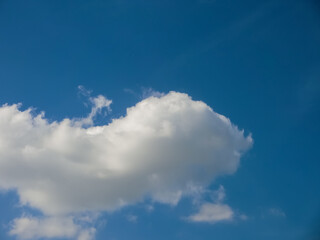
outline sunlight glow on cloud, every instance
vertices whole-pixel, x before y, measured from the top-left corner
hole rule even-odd
[[[184,196],[188,194],[190,186],[205,188],[218,176],[233,173],[237,170],[241,154],[248,150],[252,144],[251,135],[245,137],[243,133],[225,117],[215,112],[203,102],[193,100],[185,93],[171,92],[165,95],[152,96],[143,100],[127,110],[126,116],[113,120],[110,124],[102,126],[93,126],[93,116],[104,107],[109,108],[112,101],[100,96],[91,99],[94,106],[88,117],[81,119],[65,119],[60,122],[49,122],[42,113],[35,116],[30,108],[24,111],[19,110],[20,105],[3,105],[0,110],[0,188],[5,190],[16,189],[22,204],[39,210],[50,219],[43,221],[34,219],[22,218],[14,220],[14,227],[10,233],[21,236],[29,227],[46,225],[46,221],[85,212],[114,211],[124,206],[134,204],[148,198],[155,202],[174,205]],[[205,204],[200,210],[200,214],[205,210],[218,216],[211,220],[226,219],[232,217],[232,211],[225,205]],[[204,217],[210,220],[211,216],[193,215],[192,219],[201,221]],[[78,235],[71,230],[64,236]],[[70,229],[77,228],[71,220]],[[37,238],[38,235],[32,235],[29,239]],[[83,232],[81,240],[87,235]]]

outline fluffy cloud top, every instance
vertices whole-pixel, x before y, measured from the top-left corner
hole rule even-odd
[[[203,102],[193,100],[186,94],[171,92],[165,95],[152,96],[127,109],[126,116],[114,120],[108,125],[87,127],[96,113],[103,107],[109,107],[111,102],[102,96],[90,99],[94,106],[88,118],[80,119],[65,119],[60,122],[49,122],[42,114],[34,115],[31,109],[23,111],[19,110],[19,105],[3,105],[0,109],[0,189],[16,189],[22,204],[38,209],[48,216],[61,216],[89,211],[112,211],[129,204],[133,204],[147,197],[153,201],[169,204],[176,204],[183,195],[187,194],[191,186],[206,187],[218,175],[234,173],[238,167],[240,156],[252,145],[251,136],[247,137],[225,117],[215,112]]]

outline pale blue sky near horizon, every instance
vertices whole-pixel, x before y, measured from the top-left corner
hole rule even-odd
[[[188,222],[183,219],[195,211],[191,199],[185,197],[174,207],[157,203],[153,204],[153,211],[146,211],[146,205],[152,204],[150,198],[139,204],[131,205],[113,213],[103,212],[99,218],[95,239],[133,239],[201,239],[205,240],[254,239],[273,239],[320,240],[320,173],[319,135],[320,137],[320,4],[316,1],[288,0],[244,1],[221,0],[155,1],[102,0],[84,1],[21,1],[0,0],[0,104],[22,103],[22,110],[33,106],[36,112],[45,111],[46,118],[52,121],[86,116],[90,109],[83,104],[84,100],[77,87],[81,85],[92,91],[92,95],[102,94],[113,101],[110,114],[96,118],[96,124],[101,125],[125,115],[127,108],[133,106],[143,98],[143,92],[151,89],[164,93],[174,91],[186,93],[194,99],[203,101],[219,113],[227,117],[247,134],[251,133],[254,141],[252,148],[241,158],[240,166],[234,174],[222,176],[213,181],[209,188],[214,191],[223,185],[226,193],[226,203],[246,218],[213,224]],[[8,192],[0,191],[0,239],[16,239],[7,234],[11,220],[24,214],[42,214],[19,203],[19,198],[13,189]]]

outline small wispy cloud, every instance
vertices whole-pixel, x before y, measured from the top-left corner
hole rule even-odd
[[[130,94],[138,99],[142,100],[151,97],[157,97],[159,98],[165,95],[165,93],[157,91],[152,88],[148,87],[141,87],[140,91],[135,91],[129,88],[125,88],[123,91]]]
[[[201,190],[200,196],[207,195],[212,201],[204,201],[196,195],[194,195],[196,199],[193,203],[199,210],[185,219],[191,222],[200,222],[214,224],[220,222],[229,222],[235,220],[239,220],[243,221],[248,220],[248,216],[238,211],[233,210],[228,204],[224,203],[226,196],[225,188],[221,184],[218,189],[213,191],[211,190]]]
[[[188,221],[195,222],[204,222],[213,224],[218,222],[225,221],[229,221],[233,220],[234,216],[234,212],[231,208],[231,207],[226,204],[223,203],[224,200],[226,195],[224,187],[221,184],[218,189],[214,191],[210,191],[211,198],[213,202],[207,202],[201,203],[198,212],[188,217],[187,218]]]
[[[146,205],[145,210],[146,208],[146,211],[150,213],[154,211],[154,206],[149,204],[150,205]]]
[[[142,88],[142,97],[141,95],[142,99],[143,99],[151,97],[159,97],[157,98],[164,96],[165,94],[161,92],[155,90],[151,88]]]
[[[106,108],[109,113],[111,109],[110,105],[112,104],[112,100],[106,99],[103,95],[99,95],[95,97],[91,97],[91,91],[87,90],[87,89],[80,85],[78,88],[80,93],[88,98],[89,101],[92,106],[91,111],[87,117],[78,119],[75,122],[76,125],[83,126],[92,126],[94,123],[94,118],[97,114],[101,114],[102,110]]]
[[[127,221],[135,223],[136,223],[138,219],[139,218],[135,215],[130,214],[126,216]]]
[[[244,214],[240,214],[239,217],[239,219],[245,221],[249,219],[249,217],[248,216]]]
[[[281,209],[279,208],[271,208],[269,209],[268,210],[268,214],[272,216],[285,218],[286,216],[285,212]]]
[[[212,197],[213,201],[218,202],[222,202],[225,198],[226,196],[225,189],[221,184],[217,190],[212,192],[211,195],[211,199]]]
[[[200,222],[215,223],[223,221],[229,221],[233,219],[234,215],[234,213],[232,209],[228,205],[224,204],[216,203],[218,204],[212,203],[205,203],[201,205],[201,206],[198,213],[192,215],[187,218],[189,221],[196,222]]]

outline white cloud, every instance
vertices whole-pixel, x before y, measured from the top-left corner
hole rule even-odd
[[[87,97],[92,105],[92,107],[91,111],[87,117],[85,118],[79,119],[74,121],[74,125],[77,126],[81,127],[82,126],[92,126],[94,122],[94,117],[99,113],[101,113],[102,109],[106,108],[110,113],[111,110],[110,105],[112,104],[112,100],[110,100],[101,95],[99,95],[96,97],[92,97],[89,95],[92,93],[83,87],[84,86],[79,85],[78,88],[81,94]]]
[[[154,89],[150,88],[142,88],[142,97],[141,95],[142,99],[143,99],[151,97],[159,97],[157,98],[164,96],[165,94],[161,92],[155,91]]]
[[[249,217],[248,216],[244,214],[240,214],[239,217],[239,219],[245,221],[249,219]]]
[[[96,230],[95,228],[91,228],[83,230],[79,233],[79,234],[77,238],[77,240],[90,240],[94,239],[95,234]]]
[[[200,208],[199,212],[187,218],[191,221],[194,222],[201,222],[216,223],[216,222],[232,220],[234,215],[233,211],[228,205],[224,204],[216,203],[218,204],[212,203],[204,203]]]
[[[217,202],[222,202],[225,198],[226,196],[224,187],[221,185],[220,185],[218,190],[214,191],[213,190],[212,196],[213,200]]]
[[[148,197],[153,201],[174,205],[178,203],[181,197],[188,194],[191,185],[196,186],[200,189],[204,188],[220,175],[234,173],[238,168],[240,157],[252,144],[251,136],[247,137],[225,117],[214,112],[211,108],[201,101],[194,101],[186,94],[171,92],[167,95],[156,97],[152,96],[127,109],[127,115],[118,119],[113,119],[110,124],[103,126],[82,127],[83,123],[90,125],[94,115],[104,107],[108,107],[112,102],[101,96],[92,99],[94,107],[88,117],[82,120],[66,119],[60,122],[49,122],[42,114],[34,115],[31,109],[20,111],[18,105],[3,105],[0,109],[0,189],[16,189],[22,204],[38,209],[48,216],[62,216],[84,212],[112,211],[127,205],[134,204]],[[218,207],[226,209],[223,204]]]
[[[126,219],[130,222],[136,223],[138,219],[139,218],[135,215],[130,214],[126,216]]]
[[[212,192],[211,191],[207,191],[211,196],[213,203],[207,202],[201,203],[199,209],[197,213],[190,216],[186,219],[192,222],[200,222],[215,223],[223,221],[228,221],[233,220],[234,216],[235,216],[234,212],[231,208],[231,207],[225,204],[223,204],[223,202],[226,196],[224,187],[221,184],[218,189]],[[198,205],[200,203],[198,202],[194,202]]]
[[[78,237],[79,240],[88,240],[93,239],[94,232],[94,228],[86,229],[83,230],[81,226],[74,223],[73,218],[69,217],[42,217],[44,218],[27,217],[23,217],[14,219],[12,223],[12,227],[9,233],[11,235],[17,235],[21,239],[28,239],[51,238],[62,238],[60,237],[69,238],[74,238]]]
[[[270,208],[268,211],[270,215],[278,217],[286,217],[286,215],[283,210],[282,210],[278,208]]]
[[[150,205],[146,205],[145,210],[146,208],[146,211],[150,213],[154,211],[154,206]]]

